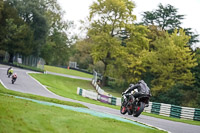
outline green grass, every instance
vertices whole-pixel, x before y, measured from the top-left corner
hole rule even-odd
[[[43,133],[50,132],[61,133],[59,132],[72,133],[94,133],[92,132],[99,133],[112,133],[110,132],[119,133],[133,132],[142,133],[159,133],[164,132],[156,129],[150,129],[134,125],[129,123],[121,122],[116,120],[105,118],[101,118],[93,116],[88,114],[75,112],[73,111],[63,109],[58,107],[42,105],[29,101],[19,99],[9,96],[0,95],[0,112],[1,110],[0,117],[0,132],[5,132],[9,133],[14,132],[39,132]]]
[[[88,78],[93,78],[93,75],[89,74],[88,74],[74,70],[63,68],[56,67],[52,66],[45,65],[44,69],[47,71],[59,73],[64,74],[76,76]],[[116,91],[113,89],[111,89],[106,87],[101,89],[105,90],[107,93],[108,93],[116,97],[121,97],[121,91],[120,93]],[[93,87],[92,89],[94,90]]]
[[[81,104],[72,102],[57,100],[59,99],[48,98],[46,97],[38,96],[30,94],[22,93],[6,89],[0,84],[0,93],[12,95],[24,97],[38,100],[50,102],[61,104],[66,105],[78,107],[82,107],[87,108],[87,107]]]
[[[79,87],[87,90],[91,90],[95,91],[93,85],[92,87],[91,81],[87,81],[78,79],[75,79],[59,76],[47,74],[35,74],[31,73],[33,74],[29,74],[36,79],[41,83],[46,86],[47,86],[48,89],[58,95],[69,98],[76,100],[82,101],[98,105],[109,107],[116,109],[120,109],[120,107],[118,106],[111,105],[107,104],[97,101],[83,97],[79,95],[77,95],[77,87]]]
[[[93,75],[85,73],[70,69],[62,68],[51,66],[45,65],[44,68],[44,70],[52,72],[64,74],[76,76],[88,78],[93,78]]]

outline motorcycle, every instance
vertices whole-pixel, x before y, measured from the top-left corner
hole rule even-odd
[[[8,74],[8,77],[9,79],[12,74],[10,71]]]
[[[126,114],[128,111],[128,115],[133,115],[134,117],[138,117],[143,111],[146,106],[148,106],[150,96],[151,96],[150,94],[146,94],[137,92],[138,93],[130,94],[125,94],[127,98],[126,97],[127,101],[126,102],[123,94],[121,100],[121,104],[120,113],[122,114]]]
[[[12,81],[11,79],[12,83],[13,85],[14,83],[15,82],[17,78],[17,74],[15,72],[12,76]]]
[[[12,80],[12,83],[13,85],[16,80],[16,78],[12,78],[11,82]]]

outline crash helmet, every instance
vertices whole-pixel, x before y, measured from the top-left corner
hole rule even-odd
[[[139,80],[138,83],[144,83],[144,80]]]

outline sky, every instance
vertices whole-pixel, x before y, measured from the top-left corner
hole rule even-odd
[[[185,18],[186,19],[182,20],[182,25],[180,25],[184,28],[191,28],[194,30],[191,30],[197,34],[200,34],[200,14],[199,16],[200,10],[200,0],[133,0],[134,3],[135,1],[136,6],[133,12],[135,14],[137,18],[137,22],[141,22],[141,13],[142,13],[146,11],[151,11],[157,9],[158,9],[159,2],[160,3],[164,5],[164,6],[168,4],[172,5],[173,6],[178,9],[178,14],[185,15]],[[95,0],[57,0],[61,7],[65,12],[65,14],[64,18],[67,20],[75,21],[74,22],[77,28],[73,30],[75,31],[74,32],[80,35],[81,35],[81,31],[77,30],[80,25],[80,20],[84,20],[89,14],[89,7]],[[197,44],[197,46],[200,47],[200,43]]]

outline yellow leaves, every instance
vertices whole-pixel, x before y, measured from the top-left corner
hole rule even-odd
[[[105,22],[109,24],[115,24],[119,26],[123,26],[123,23],[133,23],[134,19],[135,21],[135,17],[132,13],[134,7],[135,7],[133,2],[129,0],[98,0],[98,1],[93,3],[90,7],[90,15],[89,19],[90,21],[94,20],[98,20],[101,22],[99,23],[105,24]]]
[[[157,90],[161,89],[163,90],[167,90],[174,85],[178,83],[181,83],[185,85],[189,85],[193,83],[194,78],[190,70],[194,67],[196,66],[196,60],[193,58],[194,56],[191,51],[187,46],[187,41],[185,41],[189,38],[181,31],[179,33],[176,31],[171,35],[167,34],[166,36],[162,38],[158,38],[154,43],[155,49],[153,52],[152,57],[150,57],[149,62],[151,62],[152,66],[151,67],[151,71],[154,75],[156,77],[152,82],[153,90],[157,91]]]
[[[175,45],[176,43],[176,46],[182,47],[186,46],[189,41],[190,37],[186,35],[185,34],[183,30],[184,29],[180,29],[178,33],[178,30],[174,30],[176,31],[171,35],[171,37],[174,42]]]

